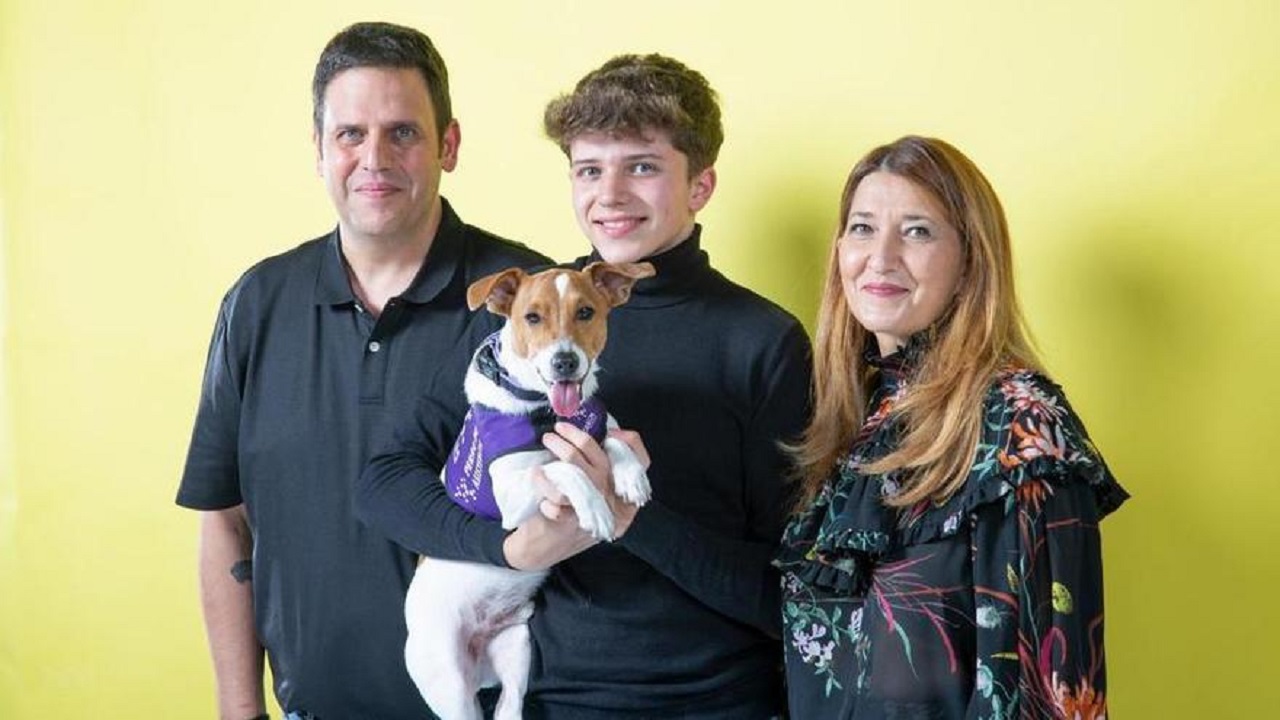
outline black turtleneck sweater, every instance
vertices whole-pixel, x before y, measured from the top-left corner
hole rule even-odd
[[[793,316],[712,269],[695,233],[675,248],[650,259],[658,274],[637,284],[628,303],[610,312],[608,344],[600,360],[600,395],[621,426],[639,431],[653,460],[649,472],[655,499],[640,510],[625,536],[613,544],[601,544],[556,566],[539,594],[531,627],[535,649],[526,717],[552,720],[656,717],[748,720],[771,717],[781,711],[779,578],[772,564],[787,507],[783,483],[787,464],[776,443],[798,436],[807,418],[810,351],[806,334]],[[413,416],[398,424],[388,445],[374,457],[360,482],[356,511],[368,523],[414,551],[438,557],[503,564],[502,543],[506,534],[497,523],[474,518],[451,503],[437,477],[466,408],[424,399]],[[583,257],[577,267],[597,258]]]

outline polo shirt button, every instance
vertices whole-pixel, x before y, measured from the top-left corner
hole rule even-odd
[[[377,341],[371,341],[368,345],[368,350],[373,353],[377,353],[381,348],[381,344]]]

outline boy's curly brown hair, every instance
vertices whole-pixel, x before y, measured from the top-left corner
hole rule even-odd
[[[639,55],[625,54],[614,57],[582,78],[571,93],[560,96],[549,103],[544,114],[544,131],[568,156],[571,140],[585,133],[602,133],[627,137],[644,137],[648,132],[666,132],[673,147],[687,156],[690,177],[714,164],[724,137],[717,94],[703,75],[674,59],[658,54]]]

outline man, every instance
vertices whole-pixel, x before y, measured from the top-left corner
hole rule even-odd
[[[463,223],[439,193],[440,175],[456,166],[461,133],[451,111],[446,67],[429,39],[417,30],[383,23],[360,23],[342,31],[327,44],[315,69],[313,89],[316,165],[338,214],[337,230],[252,267],[226,294],[212,339],[198,412],[177,502],[202,511],[200,573],[205,622],[216,674],[220,717],[232,720],[264,716],[263,653],[270,659],[278,703],[292,718],[418,718],[431,716],[403,667],[403,598],[415,566],[414,555],[363,528],[352,515],[352,488],[390,416],[424,393],[440,397],[444,406],[465,404],[459,381],[471,349],[495,327],[490,317],[468,312],[464,293],[471,281],[506,267],[545,263],[537,253]]]
[[[357,511],[367,522],[422,553],[529,568],[555,565],[538,598],[530,625],[535,652],[525,717],[551,720],[660,717],[708,720],[762,720],[781,713],[778,576],[770,566],[788,504],[783,486],[788,464],[777,442],[798,436],[806,420],[810,362],[808,341],[798,321],[777,306],[728,280],[710,266],[695,219],[716,188],[714,164],[723,136],[715,94],[702,75],[667,57],[623,55],[582,78],[573,93],[552,102],[546,110],[545,131],[568,155],[575,213],[595,252],[576,261],[652,262],[658,274],[635,285],[629,302],[611,312],[599,393],[621,425],[637,430],[652,461],[649,471],[655,498],[638,511],[623,503],[615,507],[619,540],[594,546],[577,532],[573,514],[554,505],[509,536],[491,523],[471,522],[445,498],[434,475],[450,445],[449,426],[424,402],[416,417],[396,424],[393,442],[375,456],[361,480]],[[561,458],[577,463],[602,485],[608,481],[608,462],[598,443],[563,422],[543,442]],[[422,529],[427,517],[451,518],[447,537]]]

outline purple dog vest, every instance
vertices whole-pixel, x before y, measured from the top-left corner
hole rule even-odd
[[[498,520],[500,515],[494,496],[489,467],[495,459],[511,453],[530,450],[542,450],[541,435],[552,430],[557,419],[548,406],[540,407],[531,414],[517,414],[505,413],[483,405],[472,405],[467,414],[462,429],[451,453],[444,474],[446,489],[455,503],[477,515]],[[606,410],[602,402],[595,396],[584,401],[572,417],[558,419],[571,423],[589,434],[598,442],[603,442],[607,432]]]

